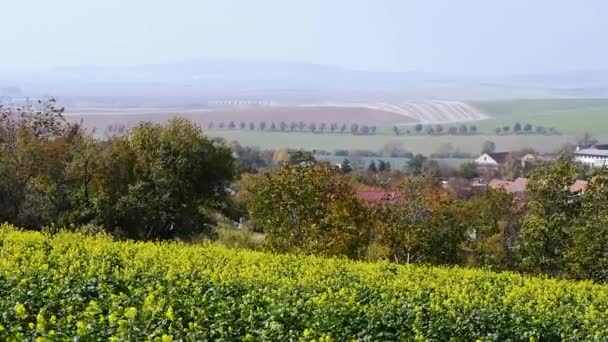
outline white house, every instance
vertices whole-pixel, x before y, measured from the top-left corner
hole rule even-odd
[[[601,167],[608,166],[608,145],[595,145],[588,148],[580,149],[578,146],[574,153],[576,161],[581,163],[593,167]]]
[[[491,167],[497,167],[505,163],[507,158],[509,154],[508,152],[502,152],[498,153],[482,153],[479,157],[474,160],[474,163],[480,166]]]

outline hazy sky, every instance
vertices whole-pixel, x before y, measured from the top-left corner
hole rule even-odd
[[[0,34],[3,51],[0,55],[0,68],[16,69],[82,65],[144,64],[181,61],[199,58],[214,59],[241,59],[299,61],[375,70],[445,72],[463,74],[514,73],[608,69],[608,0],[442,0],[208,0],[0,0]]]

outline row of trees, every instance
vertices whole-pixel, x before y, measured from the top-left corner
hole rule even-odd
[[[529,123],[523,125],[517,121],[512,127],[507,125],[502,126],[495,129],[495,133],[498,135],[515,134],[543,134],[556,135],[560,133],[554,128],[552,127],[547,128],[543,126],[539,125],[538,126],[534,126]]]
[[[254,131],[289,132],[306,132],[323,134],[324,133],[346,133],[368,135],[376,134],[377,128],[375,125],[369,125],[353,123],[349,125],[344,123],[340,125],[337,123],[326,124],[328,123],[306,123],[303,121],[289,123],[284,121],[278,123],[272,122],[268,123],[265,121],[245,123],[245,122],[235,123],[233,120],[227,123],[220,122],[216,124],[212,122],[207,123],[207,129],[228,129],[233,130],[237,129]]]
[[[458,264],[486,265],[499,269],[507,269],[579,279],[608,281],[608,170],[599,171],[584,194],[572,194],[568,188],[576,179],[578,165],[563,157],[553,164],[540,166],[531,172],[527,205],[514,202],[512,196],[502,191],[489,190],[461,199],[439,185],[437,179],[423,172],[416,176],[404,178],[386,190],[386,198],[382,204],[368,205],[358,199],[349,177],[338,170],[322,163],[309,162],[285,165],[275,171],[244,177],[239,198],[245,206],[251,228],[266,235],[266,247],[273,251],[341,255],[357,259],[388,259],[401,263]]]
[[[470,125],[462,124],[459,126],[453,126],[445,127],[441,124],[425,126],[421,124],[417,124],[413,126],[413,130],[401,128],[398,126],[393,126],[393,133],[398,136],[403,134],[410,135],[413,133],[417,134],[438,135],[465,135],[476,134],[478,133],[478,129],[476,125]]]

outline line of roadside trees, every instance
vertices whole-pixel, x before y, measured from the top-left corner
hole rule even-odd
[[[307,123],[303,121],[293,121],[291,122],[281,121],[277,123],[273,121],[271,122],[262,121],[256,122],[240,122],[237,124],[234,120],[227,123],[223,122],[214,123],[210,122],[206,124],[208,130],[216,129],[260,131],[271,132],[304,132],[320,134],[345,134],[350,133],[354,135],[374,135],[377,131],[377,126],[371,125],[354,123],[348,124],[344,123],[340,124],[336,123],[319,123],[311,122]]]
[[[558,135],[561,133],[553,127],[545,127],[541,125],[534,126],[529,123],[523,125],[517,121],[513,126],[505,125],[501,127],[497,127],[494,132],[498,135],[521,134],[531,134],[554,135]]]
[[[392,130],[394,134],[398,136],[403,135],[421,134],[432,135],[473,135],[478,133],[478,127],[475,125],[470,125],[462,124],[458,126],[444,126],[440,124],[430,125],[417,124],[411,127],[407,126],[408,127],[393,126]]]

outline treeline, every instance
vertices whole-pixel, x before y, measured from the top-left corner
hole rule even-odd
[[[398,136],[401,135],[421,134],[432,135],[472,135],[478,133],[478,127],[475,125],[470,125],[462,124],[458,126],[448,126],[446,127],[440,124],[431,125],[416,124],[412,128],[396,126],[393,126],[392,130],[394,134]]]
[[[0,108],[0,220],[28,228],[76,227],[87,226],[92,229],[103,230],[119,236],[138,239],[160,239],[180,237],[188,238],[195,234],[212,234],[214,224],[213,213],[228,211],[230,200],[227,191],[236,174],[236,165],[230,149],[207,139],[199,128],[185,120],[176,119],[163,126],[144,123],[122,135],[113,135],[102,141],[85,132],[78,125],[66,123],[62,115],[63,109],[57,107],[54,100],[26,104],[17,108]]]
[[[234,245],[285,252],[337,255],[366,260],[386,259],[401,263],[472,265],[603,281],[608,279],[608,170],[599,170],[584,194],[573,194],[568,189],[578,175],[578,166],[564,157],[553,163],[530,170],[527,200],[515,202],[509,194],[491,190],[462,194],[442,185],[434,175],[432,160],[416,154],[408,163],[406,172],[371,170],[363,175],[349,172],[346,168],[317,161],[312,153],[273,151],[273,157],[280,166],[256,173],[261,162],[255,149],[209,140],[197,126],[186,120],[175,119],[164,125],[145,123],[121,134],[110,135],[104,140],[97,139],[77,125],[67,123],[62,116],[62,111],[52,100],[13,108],[0,108],[0,222],[9,222],[24,228],[54,230],[61,228],[107,232],[117,237],[144,240],[180,239],[187,240],[227,238],[236,241]],[[366,199],[359,194],[366,184],[362,177],[383,189],[382,198]],[[241,229],[234,228],[235,222],[240,222]]]
[[[336,123],[323,123],[296,121],[288,122],[284,121],[276,122],[273,121],[269,122],[264,121],[256,122],[239,122],[238,124],[234,121],[224,122],[215,123],[211,122],[207,123],[207,129],[211,130],[215,129],[224,130],[242,130],[255,131],[278,132],[304,132],[322,134],[345,134],[349,133],[355,135],[375,135],[378,128],[374,125],[370,125],[354,123],[348,124],[344,123],[340,124]]]
[[[505,125],[501,127],[497,127],[494,132],[498,135],[521,134],[532,134],[553,135],[557,135],[562,134],[553,127],[545,127],[541,125],[534,126],[529,123],[523,125],[517,121],[513,126]]]
[[[526,200],[514,198],[508,193],[488,189],[463,198],[440,185],[436,178],[425,174],[403,178],[384,190],[384,198],[369,203],[359,200],[349,177],[345,177],[340,170],[308,159],[294,165],[287,164],[276,170],[257,175],[249,175],[242,180],[239,199],[245,206],[251,230],[263,233],[266,238],[264,247],[274,251],[347,256],[351,258],[368,260],[385,259],[400,263],[420,263],[485,266],[500,270],[511,270],[578,279],[592,279],[604,282],[608,279],[608,170],[599,170],[584,193],[571,193],[570,188],[579,173],[578,166],[564,156],[552,164],[542,165],[531,171]]]

